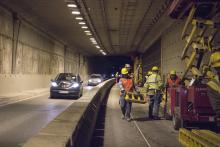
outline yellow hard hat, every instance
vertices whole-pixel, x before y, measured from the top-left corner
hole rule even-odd
[[[171,70],[170,73],[170,75],[176,75],[176,71],[175,70]]]
[[[122,68],[121,70],[121,74],[128,74],[128,72],[127,68]]]
[[[217,52],[212,53],[210,57],[210,59],[211,67],[220,67],[220,51],[215,51]]]
[[[158,71],[160,69],[156,66],[155,65],[152,69],[152,71]]]
[[[149,70],[147,73],[148,76],[152,74],[151,70],[150,72]]]

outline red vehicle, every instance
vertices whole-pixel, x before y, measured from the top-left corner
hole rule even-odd
[[[198,85],[190,86],[187,89],[186,87],[170,88],[168,90],[170,97],[170,110],[173,121],[174,129],[178,129],[181,127],[189,127],[189,124],[194,123],[209,123],[216,124],[217,120],[216,114],[215,114],[209,101],[209,96],[208,98],[206,86],[207,85],[199,84]]]

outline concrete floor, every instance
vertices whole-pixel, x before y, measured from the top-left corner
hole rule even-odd
[[[46,95],[37,97],[33,99],[23,101],[8,105],[0,107],[0,147],[13,147],[18,146],[22,144],[29,138],[33,136],[38,133],[40,129],[44,127],[59,114],[63,111],[70,105],[75,102],[76,100],[66,99],[48,99],[49,95],[47,93]],[[84,88],[84,93],[88,92],[90,88]],[[80,99],[77,100],[77,101],[80,101]]]
[[[147,104],[133,104],[132,115],[134,120],[130,122],[121,119],[121,113],[118,101],[119,90],[115,85],[110,92],[108,101],[106,109],[105,123],[104,128],[104,137],[103,146],[108,147],[148,147],[146,146],[155,147],[177,147],[181,146],[178,141],[178,132],[174,130],[172,126],[172,122],[167,120],[147,120]]]

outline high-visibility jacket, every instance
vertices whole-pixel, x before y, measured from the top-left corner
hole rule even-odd
[[[178,87],[181,81],[181,79],[177,76],[175,80],[172,80],[170,77],[167,81],[167,83],[169,87]]]
[[[153,74],[149,76],[145,84],[145,86],[147,89],[148,90],[160,90],[162,86],[162,81],[160,75],[156,73],[153,73]]]
[[[133,84],[133,80],[132,79],[122,78],[121,78],[119,82],[119,86],[122,92],[122,90],[125,90],[127,92],[131,91],[132,90],[134,85]]]

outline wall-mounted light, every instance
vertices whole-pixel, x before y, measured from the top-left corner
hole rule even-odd
[[[78,11],[72,11],[72,14],[75,15],[80,15],[80,12]]]
[[[74,8],[76,8],[78,6],[74,4],[67,4],[67,7]]]

